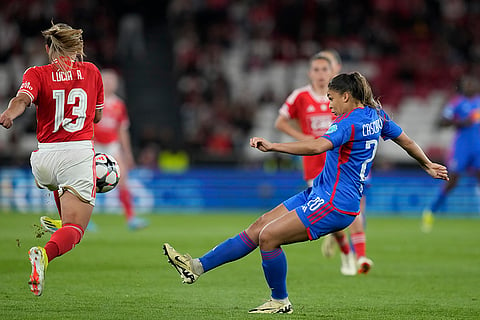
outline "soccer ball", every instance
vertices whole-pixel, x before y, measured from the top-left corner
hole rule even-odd
[[[116,160],[110,155],[103,153],[96,153],[95,157],[96,173],[96,179],[97,177],[96,186],[96,193],[105,193],[115,188],[118,183],[120,179],[120,169]]]

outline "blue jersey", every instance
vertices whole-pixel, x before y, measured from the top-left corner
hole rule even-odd
[[[461,127],[457,127],[456,132],[456,141],[466,141],[469,143],[479,141],[480,131],[480,123],[478,117],[480,110],[480,97],[469,98],[464,96],[457,96],[449,102],[443,111],[443,117],[451,121],[464,121],[470,119],[472,120],[472,125]]]
[[[472,121],[470,125],[456,128],[456,132],[450,156],[448,160],[449,168],[453,172],[459,172],[467,170],[471,166],[477,169],[480,168],[480,96],[470,98],[463,96],[457,96],[449,102],[443,111],[443,117],[448,120],[453,121],[465,121],[469,119]]]
[[[397,138],[402,133],[402,129],[390,119],[384,111],[368,107],[360,107],[338,117],[331,125],[329,129],[323,137],[331,141],[334,149],[327,151],[325,169],[318,175],[313,184],[313,190],[319,193],[330,195],[329,203],[339,212],[349,214],[358,214],[366,178],[369,173],[376,151],[380,136],[385,140]]]

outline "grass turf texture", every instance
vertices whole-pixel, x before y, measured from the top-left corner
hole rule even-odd
[[[225,265],[204,275],[194,285],[183,285],[178,274],[168,263],[162,252],[162,242],[170,242],[177,250],[199,256],[225,238],[235,235],[256,218],[250,214],[220,215],[149,215],[150,227],[139,231],[128,231],[123,216],[95,214],[93,219],[99,228],[98,233],[88,232],[81,243],[74,250],[55,260],[48,266],[44,294],[38,298],[29,292],[27,282],[30,271],[27,250],[32,246],[46,243],[48,234],[39,239],[35,238],[33,224],[39,224],[39,215],[0,214],[0,319],[256,319],[271,318],[271,315],[248,315],[247,310],[263,302],[270,295],[264,279],[258,250],[242,260]],[[376,264],[369,274],[347,277],[340,275],[338,253],[332,260],[321,257],[320,241],[284,246],[289,265],[288,281],[289,295],[294,307],[293,315],[276,315],[294,319],[477,319],[480,314],[480,219],[437,219],[432,233],[427,235],[419,232],[419,220],[404,218],[372,218],[368,218],[368,254]]]

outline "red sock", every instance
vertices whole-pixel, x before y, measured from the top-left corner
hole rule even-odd
[[[120,200],[124,208],[125,213],[127,220],[127,221],[134,217],[134,213],[133,208],[132,199],[130,191],[126,188],[122,188],[119,190],[119,194]]]
[[[366,256],[366,237],[364,232],[357,232],[359,233],[355,233],[351,234],[351,238],[354,249],[356,253],[357,258]]]
[[[54,198],[56,205],[60,218],[62,217],[61,208],[59,193],[58,189],[57,191],[56,189],[54,192],[53,190]]]
[[[350,251],[350,245],[346,236],[345,233],[341,233],[341,235],[337,234],[334,234],[334,237],[337,242],[339,246],[341,251],[345,254],[348,254]]]
[[[79,243],[83,236],[84,232],[83,228],[77,224],[66,223],[52,235],[50,239],[44,247],[46,251],[49,261],[73,249],[75,245]]]

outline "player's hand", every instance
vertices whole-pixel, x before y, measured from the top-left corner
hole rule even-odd
[[[0,124],[4,127],[8,129],[13,125],[13,119],[10,118],[5,110],[0,116]]]
[[[250,146],[259,150],[263,152],[267,152],[272,150],[272,143],[267,140],[263,138],[258,137],[254,137],[250,139]]]
[[[437,163],[431,163],[427,165],[425,169],[428,174],[434,178],[437,179],[449,180],[448,173],[448,171],[446,167]]]

